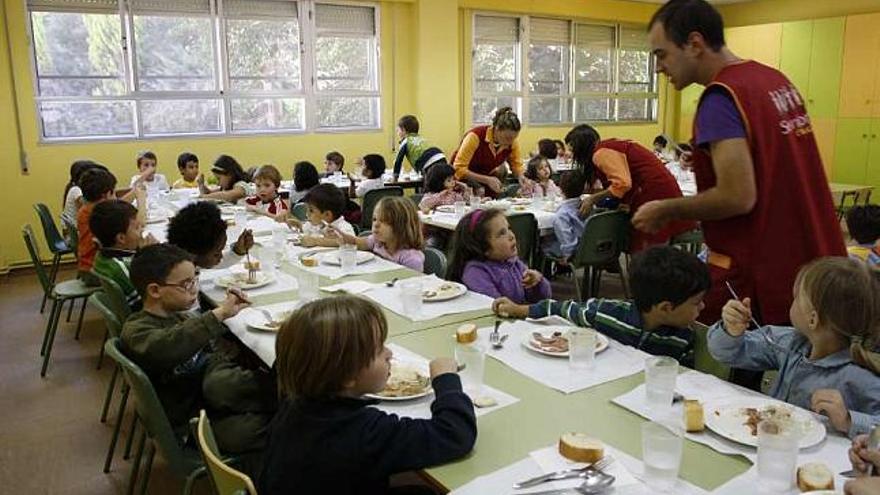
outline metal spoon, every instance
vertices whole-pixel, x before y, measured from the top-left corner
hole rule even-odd
[[[503,345],[509,335],[508,334],[502,335],[499,334],[499,328],[502,322],[501,320],[496,320],[494,329],[492,333],[490,333],[489,340],[491,345],[493,349],[499,349],[503,348]]]
[[[393,287],[398,280],[398,277],[396,277],[388,281],[384,284],[388,287]]]
[[[561,495],[575,493],[586,495],[592,495],[602,492],[613,484],[616,478],[613,476],[600,471],[590,470],[581,475],[585,481],[580,485],[576,487],[563,489],[558,489],[528,493],[530,495]]]

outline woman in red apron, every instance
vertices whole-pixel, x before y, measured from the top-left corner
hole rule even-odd
[[[628,206],[633,215],[642,204],[654,200],[682,197],[681,191],[675,179],[653,152],[635,142],[615,139],[601,140],[597,131],[589,125],[581,124],[570,130],[565,139],[566,144],[572,149],[574,162],[585,170],[591,186],[597,179],[601,184],[602,190],[583,201],[581,212],[588,212],[598,201],[612,196]],[[696,223],[689,221],[675,221],[656,233],[646,233],[635,229],[631,230],[630,253],[637,253],[652,245],[668,243],[669,239],[679,234],[696,228]]]
[[[502,180],[505,174],[504,162],[510,166],[512,174],[522,182],[528,180],[523,176],[524,168],[520,148],[517,140],[521,125],[519,118],[510,106],[497,110],[491,125],[476,126],[466,133],[459,146],[451,156],[456,179],[476,183],[484,187],[486,195],[496,198],[502,193],[504,186]]]

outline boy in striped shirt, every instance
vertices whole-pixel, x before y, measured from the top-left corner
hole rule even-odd
[[[689,328],[704,307],[703,298],[711,284],[708,267],[694,256],[669,246],[655,246],[644,251],[633,259],[629,284],[634,297],[633,301],[593,298],[585,302],[546,300],[530,305],[518,305],[506,298],[496,299],[491,307],[496,314],[519,318],[540,318],[552,315],[562,316],[578,326],[588,326],[622,343],[652,354],[674,357],[683,365],[692,367],[694,359],[694,336]]]

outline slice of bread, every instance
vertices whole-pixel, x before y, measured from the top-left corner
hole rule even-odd
[[[302,265],[308,267],[313,267],[318,266],[318,259],[315,257],[304,257],[300,260],[302,264]]]
[[[797,486],[801,492],[806,492],[820,490],[834,490],[834,477],[833,473],[824,463],[813,462],[805,464],[797,468]]]
[[[575,462],[590,463],[596,462],[604,457],[604,445],[600,441],[581,433],[570,432],[564,434],[560,437],[558,445],[559,453],[564,457]]]
[[[471,323],[466,323],[457,328],[456,333],[456,338],[457,342],[465,344],[474,342],[477,338],[477,328],[475,324]]]
[[[687,432],[702,432],[705,428],[704,417],[704,413],[702,405],[698,400],[685,400],[683,410],[685,428]]]

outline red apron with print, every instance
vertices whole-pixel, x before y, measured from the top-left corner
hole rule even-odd
[[[754,167],[757,201],[750,213],[726,219],[702,222],[705,241],[711,251],[709,261],[713,284],[700,320],[710,324],[718,320],[723,304],[731,298],[724,282],[729,281],[739,296],[752,298],[763,324],[783,324],[788,322],[796,274],[805,263],[823,256],[846,256],[846,251],[829,188],[810,122],[799,93],[792,83],[779,71],[752,61],[746,61],[725,66],[707,87],[723,87],[733,98],[744,124]],[[694,144],[694,169],[699,192],[715,187],[716,179],[710,154]],[[699,131],[694,124],[695,143]]]
[[[631,178],[631,188],[621,199],[621,203],[628,204],[633,215],[640,206],[650,201],[683,197],[680,188],[674,177],[652,151],[632,141],[612,139],[599,141],[595,149],[609,149],[625,155]],[[657,232],[652,234],[635,229],[631,229],[630,252],[637,253],[653,245],[668,243],[669,239],[677,235],[698,228],[695,221],[673,221]],[[598,168],[594,168],[596,176],[605,188],[611,183]]]

